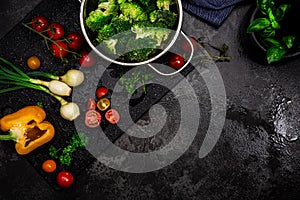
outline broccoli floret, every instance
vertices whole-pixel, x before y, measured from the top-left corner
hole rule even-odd
[[[116,45],[118,42],[118,40],[113,38],[110,38],[106,40],[102,40],[104,41],[100,44],[104,51],[105,52],[109,54],[111,54],[116,55],[117,53],[116,49]]]
[[[139,62],[149,59],[149,56],[153,51],[156,47],[156,42],[154,39],[150,38],[141,38],[137,39],[133,38],[127,42],[127,53],[123,56],[127,59],[125,60]]]
[[[110,24],[105,24],[107,25],[104,25],[102,29],[98,31],[98,35],[96,39],[97,41],[97,42],[101,43],[102,41],[107,39],[111,37],[116,34],[115,31],[114,27]]]
[[[133,2],[129,3],[127,2],[120,4],[120,9],[123,16],[127,18],[131,21],[140,21],[147,20],[147,16],[143,10],[137,3]]]
[[[138,23],[134,25],[133,25],[131,29],[136,35],[136,39],[143,38],[151,38],[155,40],[156,40],[156,45],[159,46],[163,43],[162,42],[168,39],[169,35],[171,32],[171,30],[160,26],[160,23],[154,23],[153,26],[144,26],[146,25],[142,23],[138,24]]]
[[[100,10],[106,14],[118,15],[117,14],[118,6],[116,2],[116,0],[107,0],[109,1],[104,1],[98,4],[98,6],[97,10]]]
[[[140,4],[145,5],[143,6],[148,6],[148,5],[150,1],[151,0],[139,0]]]
[[[155,10],[149,14],[150,21],[153,22],[161,22],[166,24],[170,27],[173,27],[177,22],[177,14],[171,11],[167,10]]]
[[[99,2],[98,7],[96,10],[90,12],[88,17],[86,18],[85,22],[88,28],[89,27],[92,31],[96,31],[100,29],[106,24],[108,24],[111,19],[116,15],[117,15],[117,9],[116,0],[110,0],[103,2]]]
[[[162,10],[170,10],[170,5],[171,5],[175,4],[175,1],[171,0],[157,0],[157,1],[156,3],[158,8]]]
[[[94,10],[96,11],[91,11],[88,17],[85,21],[86,25],[93,31],[96,31],[102,27],[102,26],[106,24],[111,20],[112,16],[110,15],[105,15],[102,11],[98,10]]]
[[[112,19],[111,23],[114,28],[116,32],[116,33],[120,33],[130,30],[131,26],[131,25],[130,21],[128,21],[124,19],[121,17],[117,18]]]

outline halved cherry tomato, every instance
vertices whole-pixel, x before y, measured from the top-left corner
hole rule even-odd
[[[56,180],[57,180],[57,184],[61,187],[65,188],[70,187],[73,183],[74,179],[73,175],[69,172],[65,171],[62,171],[58,173]]]
[[[61,23],[54,22],[50,24],[48,28],[47,34],[51,39],[56,40],[62,38],[64,35],[64,29],[63,25],[59,24]]]
[[[172,54],[169,59],[168,62],[170,67],[172,67],[172,68],[177,70],[181,68],[185,63],[183,56],[182,56],[178,54]]]
[[[85,124],[87,127],[94,128],[99,126],[102,118],[100,112],[99,112],[95,110],[88,110],[85,114]]]
[[[76,32],[71,32],[73,33],[68,34],[66,38],[67,39],[68,47],[73,50],[77,51],[81,49],[84,43],[84,39],[82,35]]]
[[[83,67],[91,67],[91,66],[95,65],[96,61],[93,55],[93,54],[90,53],[86,51],[85,51],[81,53],[81,58],[79,60],[79,64]]]
[[[32,28],[37,31],[40,32],[41,32],[47,29],[49,24],[47,19],[43,16],[36,16],[38,17],[34,17],[31,22],[31,28]]]
[[[28,58],[27,63],[28,67],[33,70],[35,70],[39,68],[40,68],[41,63],[40,62],[39,58],[36,56],[32,56]]]
[[[102,99],[98,100],[97,104],[97,108],[101,111],[104,111],[108,109],[110,105],[110,100],[106,98],[100,98]]]
[[[99,99],[108,94],[108,89],[106,87],[102,86],[100,87],[98,87],[96,91],[96,97]]]
[[[88,106],[88,110],[95,110],[97,106],[95,100],[93,98],[89,98],[87,108]]]
[[[183,51],[188,53],[191,52],[191,46],[187,40],[184,40],[181,45],[181,47]],[[189,38],[193,45],[194,51],[197,51],[198,47],[198,43],[196,38],[195,37],[191,37]]]
[[[109,110],[105,113],[105,117],[108,122],[109,120],[109,123],[114,124],[118,123],[120,119],[120,115],[119,115],[118,111],[115,110],[115,109],[111,109]]]
[[[51,44],[51,49],[54,56],[55,57],[59,58],[63,58],[67,56],[68,52],[67,53],[68,48],[67,44],[65,42],[61,41],[57,41],[56,44],[54,43]]]
[[[42,165],[42,169],[46,172],[50,173],[55,171],[56,169],[56,162],[54,160],[50,159],[49,160],[45,160]]]

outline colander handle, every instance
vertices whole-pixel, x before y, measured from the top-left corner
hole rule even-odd
[[[178,73],[184,69],[190,62],[193,56],[194,52],[194,48],[193,44],[186,34],[182,31],[181,32],[181,33],[188,42],[191,48],[191,52],[190,56],[187,61],[180,69],[175,71],[176,72],[168,73],[164,73],[155,68],[153,65],[149,64],[147,65],[150,67],[156,72],[161,75],[168,76],[174,75]]]

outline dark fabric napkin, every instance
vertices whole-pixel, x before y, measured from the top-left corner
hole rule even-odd
[[[183,9],[203,19],[213,25],[217,27],[219,27],[229,15],[236,4],[245,0],[183,0],[182,3]]]

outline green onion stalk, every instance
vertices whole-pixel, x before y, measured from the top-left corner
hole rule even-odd
[[[84,75],[82,71],[74,69],[69,69],[64,75],[60,76],[54,75],[49,73],[36,71],[34,72],[30,72],[26,74],[28,75],[38,77],[43,77],[48,78],[54,80],[58,80],[63,82],[72,87],[75,87],[81,84],[84,80]]]
[[[65,83],[61,81],[55,80],[49,81],[45,81],[38,79],[34,79],[29,76],[22,71],[4,58],[0,57],[0,61],[1,61],[13,69],[11,70],[1,65],[0,66],[0,76],[1,74],[0,80],[12,81],[16,83],[19,82],[26,82],[43,86],[48,87],[51,92],[60,96],[70,96],[72,90],[70,86],[69,86]]]
[[[42,91],[52,96],[58,100],[61,104],[60,113],[63,118],[71,121],[75,119],[80,115],[80,111],[78,105],[73,102],[68,102],[60,96],[69,96],[65,94],[70,93],[70,87],[66,84],[62,82],[57,80],[53,80],[49,82],[31,78],[18,68],[8,61],[1,57],[0,56],[0,61],[1,61],[11,67],[14,71],[7,68],[0,64],[0,84],[7,85],[14,85],[14,87],[5,88],[0,90],[0,94],[16,90],[25,88],[29,88],[37,90]]]

